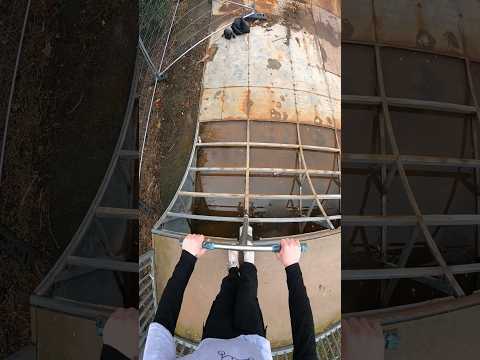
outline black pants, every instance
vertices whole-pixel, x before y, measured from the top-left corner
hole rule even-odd
[[[266,337],[266,331],[261,310],[258,301],[257,294],[258,284],[256,267],[250,263],[244,263],[238,268],[235,267],[230,269],[228,274],[222,281],[220,291],[213,303],[203,330],[202,339],[211,338],[229,339],[242,335],[246,335],[255,334]]]
[[[240,335],[255,334],[266,337],[266,331],[257,297],[258,280],[256,267],[249,263],[243,263],[239,269],[232,268],[222,282],[220,291],[212,305],[210,312],[204,327],[202,338],[217,338],[230,339]],[[315,348],[315,338],[313,317],[310,305],[299,264],[295,263],[285,268],[289,293],[289,305],[294,351],[293,358],[297,360],[312,360],[317,359]],[[162,294],[157,310],[154,321],[164,326],[173,336],[183,299],[184,292],[197,261],[196,257],[183,250],[179,261]]]

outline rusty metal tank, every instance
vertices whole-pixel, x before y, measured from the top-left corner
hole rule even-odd
[[[190,161],[181,185],[167,210],[152,231],[157,265],[157,290],[161,292],[175,264],[179,251],[178,241],[186,234],[192,232],[205,234],[210,240],[222,244],[237,244],[240,228],[245,222],[252,227],[254,245],[271,245],[279,242],[282,237],[291,236],[307,242],[310,246],[302,261],[304,276],[312,305],[317,333],[322,334],[340,319],[340,140],[341,133],[340,96],[340,34],[339,1],[287,1],[257,0],[243,3],[266,15],[266,21],[253,21],[249,33],[227,41],[222,35],[222,28],[232,22],[239,8],[236,3],[213,1],[211,19],[226,18],[222,23],[215,22],[206,52],[196,133]],[[176,334],[191,341],[199,341],[203,324],[226,268],[227,252],[212,251],[200,259],[186,292]],[[291,345],[287,290],[283,270],[273,254],[263,252],[256,255],[256,263],[259,270],[259,298],[273,348]]]
[[[371,316],[379,319],[384,325],[385,330],[400,339],[395,348],[386,351],[387,359],[422,358],[473,358],[479,344],[474,340],[473,319],[478,319],[479,299],[471,293],[479,289],[479,191],[480,59],[480,3],[476,1],[412,1],[344,0],[342,4],[342,106],[343,134],[342,171],[342,311],[360,316]],[[435,346],[424,346],[436,338]],[[465,343],[464,350],[457,346]]]

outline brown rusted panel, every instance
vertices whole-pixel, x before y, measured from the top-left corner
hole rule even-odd
[[[441,53],[449,53],[461,55],[463,52],[463,46],[460,25],[462,19],[459,7],[459,2],[453,2],[449,0],[427,1],[423,1],[398,0],[389,2],[383,1],[374,3],[375,9],[378,41],[388,43],[392,43],[403,46],[437,51]]]
[[[372,0],[357,0],[355,1],[344,1],[342,5],[342,25],[341,30],[342,40],[370,41],[374,41],[375,37],[374,20]]]
[[[408,0],[386,1],[358,0],[344,3],[342,9],[342,39],[373,42],[376,38],[378,42],[401,47],[424,49],[438,53],[461,56],[466,55],[474,59],[480,59],[480,26],[480,5],[479,1],[461,0],[454,1],[448,0],[429,1],[425,0],[414,1]]]
[[[222,108],[222,120],[245,120],[248,118],[249,108],[249,96],[250,91],[248,88],[238,87],[240,88],[233,87],[224,88],[224,94]]]
[[[341,25],[340,18],[319,7],[312,7],[312,11],[315,23],[316,30],[316,34],[322,58],[323,65],[327,71],[340,75],[341,69]]]
[[[311,0],[307,1],[303,0],[255,0],[255,7],[258,12],[263,12],[269,14],[274,14],[284,10],[293,10],[296,8],[305,7],[303,8],[318,7],[324,9],[337,16],[339,16],[341,12],[341,0]]]
[[[271,14],[279,10],[279,1],[277,0],[259,0],[255,2],[256,11],[264,13]]]
[[[466,55],[473,59],[480,61],[480,1],[460,1],[460,13],[462,17],[461,27],[463,27],[463,42],[465,50]]]
[[[293,90],[274,88],[251,88],[251,97],[250,118],[256,120],[279,121],[296,122],[297,118],[297,114],[295,110],[295,98]]]
[[[200,127],[200,134],[199,134],[201,141],[205,143],[219,141],[218,139],[222,139],[224,141],[243,142],[246,138],[246,122],[238,121],[231,121],[227,122],[216,122],[202,123]]]

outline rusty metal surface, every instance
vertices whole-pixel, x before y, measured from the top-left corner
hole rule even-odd
[[[249,34],[228,41],[218,33],[210,39],[206,57],[199,117],[199,142],[247,141],[247,127],[250,126],[250,142],[298,143],[296,124],[300,124],[299,130],[302,144],[337,148],[335,129],[341,130],[340,103],[340,22],[338,15],[338,3],[322,1],[305,4],[299,1],[255,1],[257,11],[268,13],[268,21],[264,23],[254,23]],[[243,199],[208,198],[195,200],[191,203],[194,214],[225,216],[241,216],[245,210],[252,216],[277,217],[290,217],[293,213],[286,200],[265,200],[255,199],[250,202],[251,209],[244,209]],[[295,169],[302,168],[296,149],[275,149],[253,148],[250,152],[249,166],[253,168],[269,168]],[[246,148],[209,148],[198,149],[195,161],[197,167],[244,167],[246,162]],[[245,174],[200,174],[196,175],[194,190],[209,193],[245,193]],[[250,174],[249,192],[256,194],[287,194],[300,192],[294,176],[277,177]],[[338,170],[337,156],[332,153],[313,153],[305,150],[305,158],[309,169]],[[211,226],[202,222],[193,222],[196,230],[219,236],[235,236],[236,226],[215,223]],[[262,236],[298,233],[300,227],[288,225],[264,225],[254,230],[261,232]],[[317,193],[339,193],[339,185],[328,178],[313,178],[313,183]],[[224,16],[237,9],[239,5],[213,2],[213,16]],[[339,210],[339,203],[324,201],[328,214],[336,214]],[[312,194],[311,190],[304,184],[302,194]]]
[[[344,2],[342,17],[342,36],[344,40],[352,40],[372,42],[376,40],[381,43],[391,44],[397,46],[430,50],[439,53],[454,55],[464,55],[476,60],[480,60],[480,30],[479,23],[480,5],[479,1],[463,0],[454,1],[446,0],[431,1],[425,0],[414,1],[408,0],[387,1],[363,0]],[[373,25],[376,24],[376,32]]]
[[[402,156],[432,156],[444,162],[447,157],[475,162],[475,149],[479,134],[475,129],[479,118],[473,94],[479,95],[480,76],[479,65],[474,61],[479,59],[480,3],[473,1],[405,1],[356,0],[342,2],[342,56],[343,60],[342,85],[344,104],[342,111],[344,144],[343,152],[346,156],[362,154],[393,154],[397,152]],[[382,167],[381,162],[373,161],[366,166],[358,163],[343,163],[342,174],[343,215],[367,215],[385,218],[391,215],[412,215],[417,205],[421,216],[437,214],[463,214],[467,216],[478,213],[478,172],[472,168],[441,167],[433,164],[400,164],[405,170],[405,177],[392,176],[389,188],[381,186],[399,165]],[[382,227],[344,226],[342,237],[344,246],[342,264],[345,269],[385,268],[385,262],[402,267],[413,267],[438,262],[424,242],[425,231],[418,237],[411,253],[404,252],[409,261],[401,264],[401,252],[406,249],[413,232],[413,227],[385,226],[382,233]],[[393,294],[385,296],[386,281],[345,282],[342,289],[345,300],[342,307],[345,312],[360,311],[413,303],[445,296],[445,290],[438,284],[427,284],[405,279],[400,281]],[[478,226],[466,226],[452,221],[446,226],[429,227],[428,231],[447,265],[473,263],[479,248]],[[471,112],[467,115],[459,111],[434,111],[426,105],[433,103],[439,105],[470,106]],[[471,273],[464,278],[457,276],[466,294],[478,288],[473,280],[469,282],[464,279],[476,276]],[[400,108],[389,102],[393,98],[404,101],[421,103],[418,107]],[[357,99],[379,99],[378,104],[362,105],[348,101],[353,97]],[[382,150],[382,127],[391,122],[393,137],[384,131],[384,145]],[[471,69],[473,88],[469,84],[468,63]],[[387,103],[386,110],[382,109],[382,98]],[[397,145],[392,146],[392,137]]]
[[[199,117],[200,121],[225,120],[245,120],[276,121],[312,124],[327,127],[341,127],[340,114],[340,26],[338,18],[320,8],[312,7],[309,20],[318,24],[318,28],[313,26],[310,32],[286,22],[267,23],[252,26],[250,34],[228,41],[219,34],[213,37],[210,42],[203,83],[204,88]]]
[[[340,318],[340,248],[339,221],[328,224],[319,208],[324,209],[327,216],[338,215],[340,211],[339,154],[341,124],[340,107],[340,34],[339,1],[281,1],[255,0],[256,10],[267,14],[268,21],[253,23],[250,33],[228,41],[218,33],[210,38],[205,56],[202,60],[205,64],[199,108],[198,129],[190,163],[178,192],[166,212],[155,226],[153,237],[157,259],[157,290],[162,291],[177,257],[180,234],[201,233],[208,237],[218,237],[229,243],[237,242],[240,223],[235,221],[246,215],[252,222],[253,240],[278,242],[282,236],[292,235],[312,243],[309,252],[303,257],[304,273],[313,309],[317,333],[321,333]],[[186,293],[176,332],[185,338],[199,340],[202,326],[225,269],[226,252],[213,250],[200,260]],[[288,317],[288,299],[284,279],[284,271],[273,254],[257,254],[256,263],[259,270],[259,298],[269,330],[269,337],[274,347],[292,344]],[[213,2],[213,17],[225,19],[238,11],[238,5]],[[330,199],[320,200],[312,193],[334,195]],[[309,199],[285,199],[291,195],[304,195]],[[304,169],[319,171],[310,177]],[[243,169],[236,172],[226,171],[225,167]],[[276,291],[280,285],[283,295],[280,300]],[[333,176],[325,175],[322,171],[338,172]],[[249,172],[254,168],[272,172]],[[267,306],[272,301],[278,301],[277,307]],[[294,217],[304,222],[288,222]],[[275,149],[272,144],[286,145]],[[274,221],[262,223],[253,219]],[[264,197],[280,195],[272,200]],[[260,142],[261,146],[245,145]],[[182,215],[198,216],[186,219]],[[283,173],[287,169],[294,172]]]
[[[300,133],[305,145],[329,146],[336,147],[333,128],[341,129],[340,110],[340,37],[339,18],[322,8],[291,1],[256,1],[255,5],[258,11],[281,15],[281,21],[274,16],[266,23],[253,24],[250,34],[229,41],[218,35],[210,40],[208,51],[209,57],[205,67],[199,118],[201,124],[199,136],[202,142],[237,141],[246,141],[247,120],[251,121],[250,141],[297,144],[296,122],[301,124]],[[280,168],[295,169],[300,167],[296,149],[268,149],[256,148],[250,150],[250,167]],[[243,167],[246,160],[246,152],[244,148],[223,149],[210,148],[198,150],[197,167]],[[216,176],[205,174],[197,174],[195,191],[245,193],[244,175]],[[250,176],[250,192],[257,194],[288,194],[297,190],[294,177]],[[234,214],[242,216],[243,201],[236,199],[204,199],[196,202],[195,213],[206,214],[215,211],[216,215]],[[251,202],[251,215],[271,217],[291,217],[292,210],[287,207],[288,200],[272,201],[257,199]],[[310,153],[306,150],[305,155],[309,168],[331,170],[337,168],[334,154]],[[316,190],[320,194],[339,192],[338,186],[329,179],[314,179]],[[325,204],[330,212],[335,213],[339,211],[338,205]],[[287,229],[283,230],[289,234],[298,233],[298,226]],[[266,225],[260,230],[263,236],[270,231]],[[310,25],[298,24],[299,19],[305,19]],[[312,194],[306,185],[303,193]],[[203,225],[197,224],[203,230],[212,229]],[[218,223],[213,227],[218,230]]]

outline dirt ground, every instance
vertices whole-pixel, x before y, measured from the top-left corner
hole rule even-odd
[[[155,95],[154,104],[149,126],[147,141],[145,147],[140,184],[140,199],[144,207],[140,220],[140,254],[151,248],[151,229],[155,222],[161,217],[177,190],[185,171],[191,152],[197,119],[199,102],[204,64],[202,60],[205,54],[207,41],[194,49],[168,71],[166,80],[160,82]],[[193,7],[194,1],[182,1],[177,15],[180,17]],[[144,130],[146,119],[141,110],[140,121],[140,128]],[[195,11],[188,13],[190,17],[195,18]],[[172,33],[174,39],[176,30],[174,26]],[[151,96],[151,89],[145,93]],[[208,17],[203,20],[209,22]],[[202,34],[196,35],[200,39]]]
[[[13,353],[29,343],[30,336],[29,296],[55,262],[77,229],[93,198],[103,177],[117,139],[126,106],[136,52],[137,32],[137,6],[129,0],[70,2],[55,0],[32,1],[19,68],[8,131],[5,161],[0,196],[0,256],[2,263],[0,277],[0,312],[3,316],[0,331],[0,357]],[[1,1],[2,82],[0,86],[2,122],[2,131],[6,104],[4,100],[9,91],[20,31],[23,21],[26,1]]]

